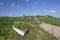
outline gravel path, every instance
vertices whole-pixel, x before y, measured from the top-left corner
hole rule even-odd
[[[59,39],[57,40],[60,40],[60,27],[49,24],[42,22],[42,24],[40,24],[40,28],[41,27],[46,31],[57,38]]]

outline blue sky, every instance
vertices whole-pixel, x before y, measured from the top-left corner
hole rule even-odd
[[[20,16],[27,15],[31,16],[38,15],[49,15],[53,16],[60,17],[60,0],[0,0],[0,16]]]

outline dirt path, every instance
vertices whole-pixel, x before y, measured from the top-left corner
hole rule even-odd
[[[49,24],[42,22],[42,24],[40,24],[40,28],[41,27],[46,31],[57,38],[59,39],[57,40],[60,40],[60,27]]]

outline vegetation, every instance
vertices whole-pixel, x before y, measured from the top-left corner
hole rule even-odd
[[[41,16],[40,18],[39,16],[39,21],[41,21],[52,24],[53,25],[60,26],[60,18],[58,18],[50,16]]]
[[[0,40],[58,40],[56,38],[49,34],[41,28],[38,26],[36,25],[39,24],[34,18],[32,15],[32,17],[26,16],[27,17],[23,16],[25,17],[0,17]],[[29,32],[27,33],[28,34],[23,37],[19,35],[12,29],[12,25],[16,25],[17,28],[22,29],[30,28]],[[18,26],[14,23],[21,24]],[[39,16],[38,15],[38,17],[39,17]],[[32,25],[31,26],[31,24],[32,24]]]

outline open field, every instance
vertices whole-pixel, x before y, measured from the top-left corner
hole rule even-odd
[[[40,24],[38,22],[34,20],[34,18],[33,16],[31,20],[30,21],[28,15],[27,17],[0,17],[0,40],[57,40],[57,38],[56,38],[45,31],[44,29],[40,28],[38,24]],[[12,29],[12,25],[16,23],[15,22],[19,23],[21,25],[17,27],[16,25],[16,27],[20,29],[23,29],[30,28],[29,32],[23,37],[19,35]],[[37,25],[38,25],[38,26],[37,27]]]
[[[60,26],[60,18],[58,18],[50,16],[42,16],[38,18],[40,22],[41,21],[54,25],[59,26]]]

